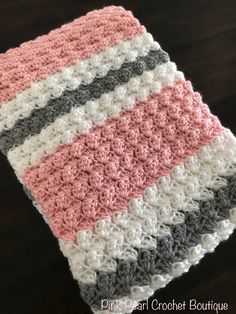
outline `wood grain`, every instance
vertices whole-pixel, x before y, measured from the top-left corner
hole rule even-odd
[[[137,18],[141,21],[160,43],[164,50],[168,51],[172,59],[191,81],[197,90],[201,91],[204,100],[219,117],[224,125],[236,131],[236,23],[236,2],[232,0],[179,0],[119,1],[39,0],[35,1],[23,0],[0,0],[0,53],[7,50],[76,18],[95,8],[100,8],[109,4],[121,5],[133,11]],[[66,260],[59,251],[57,242],[44,221],[25,194],[6,159],[0,155],[0,277],[0,314],[84,314],[91,313],[88,306],[81,300],[76,282],[72,278]],[[200,301],[228,302],[230,308],[226,313],[236,314],[236,234],[216,249],[215,254],[206,256],[198,266],[191,269],[189,273],[174,281],[164,288],[154,295],[160,302],[196,300]],[[176,311],[159,311],[159,313],[177,313]],[[141,313],[157,313],[150,309]],[[207,311],[200,311],[197,313],[214,313]],[[189,313],[189,310],[179,312]]]

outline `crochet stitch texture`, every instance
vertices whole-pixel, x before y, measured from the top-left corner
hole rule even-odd
[[[191,265],[197,264],[206,253],[213,252],[216,246],[233,232],[236,222],[236,139],[230,131],[222,126],[216,116],[212,115],[199,93],[194,91],[191,84],[170,60],[168,55],[130,12],[120,7],[111,6],[90,13],[45,35],[0,55],[0,149],[6,155],[20,181],[58,240],[62,252],[68,259],[73,276],[79,283],[81,295],[96,314],[131,313],[137,304],[126,300],[140,301],[148,298],[158,289],[163,287],[174,278],[188,271]],[[102,299],[118,302],[112,309],[101,310]]]

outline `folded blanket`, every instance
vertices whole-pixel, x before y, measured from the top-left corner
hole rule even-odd
[[[0,55],[0,149],[6,155],[20,181],[58,240],[63,254],[67,257],[74,278],[78,281],[82,297],[91,307],[94,313],[130,313],[140,300],[146,299],[174,278],[188,271],[191,265],[196,265],[206,253],[214,251],[215,247],[233,232],[236,222],[236,140],[230,131],[224,128],[202,100],[200,94],[194,91],[191,84],[170,60],[168,55],[130,12],[120,7],[111,6],[90,13],[45,35]],[[113,306],[103,306],[105,301]]]

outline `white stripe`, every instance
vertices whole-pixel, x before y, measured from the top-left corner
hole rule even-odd
[[[151,49],[159,49],[160,47],[158,43],[153,40],[152,36],[148,33],[143,33],[145,34],[135,36],[133,39],[119,43],[119,44],[110,48],[103,52],[98,53],[89,58],[84,60],[80,60],[75,64],[65,68],[61,71],[47,77],[46,79],[33,83],[31,87],[19,93],[14,99],[2,104],[0,108],[0,132],[4,130],[11,129],[17,120],[28,117],[34,109],[45,107],[50,98],[60,97],[65,90],[74,90],[81,84],[88,84],[92,82],[95,77],[103,77],[112,69],[119,69],[124,62],[132,62],[139,56],[147,55]]]
[[[214,250],[220,242],[226,240],[232,233],[236,227],[236,223],[231,221],[236,218],[231,216],[229,220],[224,220],[218,223],[217,226],[216,232],[212,234],[205,234],[201,236],[201,243],[196,246],[189,249],[188,252],[188,257],[185,261],[172,264],[172,270],[170,274],[164,275],[156,275],[152,276],[152,281],[150,286],[139,286],[131,287],[129,295],[118,300],[108,300],[113,304],[117,303],[117,307],[114,306],[111,311],[107,310],[100,311],[92,308],[94,314],[108,314],[112,313],[121,314],[131,313],[135,308],[139,302],[147,299],[153,295],[155,291],[166,286],[170,281],[188,271],[191,266],[198,264],[205,254],[214,252]]]
[[[26,139],[23,144],[14,148],[8,152],[8,158],[12,166],[15,170],[18,176],[21,177],[26,168],[37,164],[45,155],[53,153],[57,149],[59,145],[72,143],[75,137],[80,134],[87,134],[93,126],[100,125],[110,118],[117,117],[124,111],[133,107],[137,101],[145,101],[151,93],[160,91],[163,87],[173,85],[173,82],[178,79],[184,79],[182,72],[177,72],[175,63],[168,62],[161,65],[157,65],[153,71],[145,71],[142,75],[132,79],[126,83],[116,87],[114,91],[102,95],[102,97],[94,101],[90,101],[84,106],[73,108],[69,113],[58,118],[51,124],[45,128],[40,133]]]
[[[226,185],[226,181],[220,176],[236,174],[236,141],[232,134],[229,130],[225,130],[223,134],[215,138],[210,145],[201,148],[197,156],[186,158],[184,165],[177,166],[172,169],[170,176],[163,177],[157,181],[156,187],[145,190],[143,199],[135,199],[130,202],[127,210],[114,213],[112,217],[112,222],[105,220],[98,221],[93,231],[78,231],[77,242],[69,241],[59,240],[60,246],[63,253],[68,259],[73,275],[75,279],[85,283],[96,283],[96,270],[105,271],[116,271],[117,264],[115,259],[120,258],[133,259],[137,259],[137,251],[132,247],[156,247],[156,243],[151,236],[160,236],[171,233],[168,227],[164,223],[172,224],[184,222],[184,216],[180,211],[185,211],[198,210],[198,204],[193,202],[192,198],[202,199],[207,198],[212,198],[213,196],[206,188],[218,188]],[[236,216],[236,211],[230,214]]]

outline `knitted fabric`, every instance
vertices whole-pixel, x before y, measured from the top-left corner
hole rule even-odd
[[[0,149],[7,157],[24,188],[58,239],[62,252],[68,259],[73,276],[79,283],[81,295],[95,313],[131,313],[138,301],[149,298],[156,290],[164,286],[174,278],[188,271],[191,265],[196,265],[206,253],[213,252],[216,246],[233,232],[236,224],[236,140],[230,130],[224,128],[202,100],[200,94],[194,91],[191,84],[170,60],[168,55],[129,11],[119,7],[112,6],[91,12],[75,21],[36,39],[0,55]],[[104,298],[116,304],[112,308],[101,310],[101,302]]]

